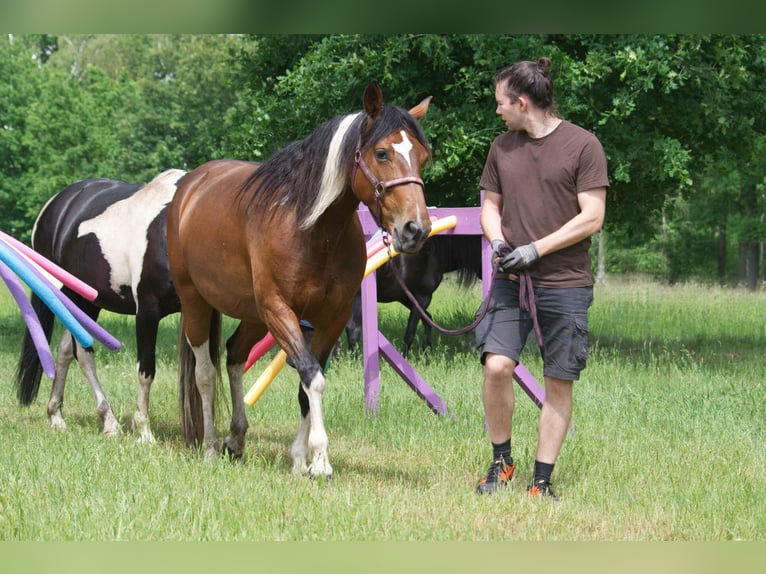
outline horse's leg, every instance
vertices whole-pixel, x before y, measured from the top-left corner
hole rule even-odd
[[[310,406],[308,401],[308,397],[301,382],[298,389],[298,399],[300,410],[300,419],[296,433],[296,437],[291,446],[290,450],[293,461],[292,472],[297,475],[309,473],[309,468],[307,462],[307,458],[309,451],[309,442],[310,422],[308,416]]]
[[[239,459],[243,456],[245,435],[248,428],[248,424],[244,407],[243,376],[243,369],[246,362],[236,363],[227,363],[227,373],[229,380],[232,405],[232,412],[229,433],[224,440],[223,448],[223,452],[233,459]]]
[[[408,301],[410,310],[410,314],[408,318],[408,322],[404,338],[404,346],[402,354],[405,358],[413,343],[419,321],[422,322],[424,331],[424,348],[432,348],[432,329],[431,325],[412,303]],[[426,310],[430,304],[432,297],[428,295],[426,296],[415,296],[418,303],[424,311],[428,319],[431,319],[431,314]]]
[[[233,458],[241,458],[244,448],[245,433],[249,427],[244,407],[243,378],[243,369],[251,347],[267,333],[264,327],[241,322],[237,329],[227,342],[227,360],[226,367],[229,380],[232,405],[232,414],[229,434],[224,440],[223,451]]]
[[[63,417],[62,410],[63,398],[67,375],[71,363],[74,358],[73,349],[73,337],[69,331],[64,331],[58,345],[56,361],[55,374],[52,385],[50,398],[47,407],[47,414],[52,428],[58,430],[66,430],[66,424]]]
[[[191,348],[195,358],[195,381],[201,400],[203,416],[203,445],[205,449],[204,455],[206,460],[211,460],[217,457],[219,450],[219,444],[215,435],[214,420],[214,398],[216,378],[216,369],[211,358],[210,349],[211,340],[207,339],[201,344],[196,346],[192,344]]]
[[[138,436],[138,442],[145,443],[155,443],[155,438],[151,430],[149,415],[149,406],[150,394],[156,371],[156,344],[160,317],[158,312],[154,309],[150,311],[139,303],[139,308],[136,317],[136,338],[138,361],[137,371],[138,375],[138,388],[137,409],[134,414],[132,424],[133,430]]]
[[[137,409],[134,413],[132,421],[133,432],[138,435],[137,442],[148,444],[154,444],[156,440],[151,430],[149,415],[149,402],[151,387],[155,378],[146,374],[142,371],[139,364],[138,377],[138,390]]]
[[[95,397],[97,406],[97,411],[103,423],[103,434],[108,437],[117,436],[121,434],[121,428],[104,393],[97,376],[96,371],[95,357],[93,348],[85,349],[80,343],[75,341],[76,347],[76,357],[81,370],[88,381],[91,387]]]
[[[432,348],[432,327],[430,323],[423,317],[421,317],[421,321],[423,325],[424,333],[424,342],[426,348]],[[425,313],[428,319],[432,319],[431,315],[424,307]]]
[[[410,305],[410,310],[403,340],[402,356],[406,358],[407,354],[413,343],[417,327],[420,321],[420,315],[418,311],[414,306]]]
[[[288,356],[291,364],[299,374],[301,382],[299,398],[301,416],[295,439],[291,447],[294,474],[306,472],[311,476],[332,477],[332,470],[327,452],[328,440],[323,420],[322,407],[322,394],[326,383],[320,364],[309,349],[296,317],[289,308],[282,306],[275,312],[273,311],[267,320],[273,334]],[[321,341],[315,332],[312,343],[315,347],[320,343],[323,353],[321,359],[326,361],[333,346],[345,324],[343,320],[326,347],[327,338]],[[311,464],[306,465],[307,457],[311,457]]]
[[[352,308],[352,313],[346,325],[346,331],[348,342],[348,347],[349,351],[354,351],[361,336],[362,330],[362,315],[361,292],[358,292],[355,297]]]

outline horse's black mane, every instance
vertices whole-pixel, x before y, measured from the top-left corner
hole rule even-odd
[[[319,192],[330,143],[345,116],[336,116],[321,125],[304,139],[293,141],[270,156],[242,186],[239,194],[247,200],[249,209],[272,210],[282,205],[294,205],[298,220],[302,221],[311,211]],[[368,130],[364,130],[368,118],[364,112],[359,113],[346,132],[340,151],[341,160],[345,166],[345,185],[350,184],[350,174],[357,144],[364,150],[394,131],[403,129],[415,137],[430,151],[426,137],[418,121],[405,109],[396,106],[386,105]]]

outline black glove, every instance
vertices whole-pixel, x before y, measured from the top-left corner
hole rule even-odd
[[[517,271],[527,269],[536,261],[541,257],[533,243],[529,243],[529,244],[521,246],[512,251],[502,262],[504,271],[516,270]]]
[[[512,251],[509,245],[504,240],[496,239],[491,242],[492,250],[492,261],[493,265],[497,266],[498,271],[502,273],[506,272],[505,266],[507,263],[507,259],[511,256]]]

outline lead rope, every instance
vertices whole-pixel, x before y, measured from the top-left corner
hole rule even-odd
[[[429,316],[406,286],[397,267],[392,261],[390,266],[397,281],[405,294],[421,315],[422,319],[433,328],[446,335],[461,335],[474,330],[487,314],[497,274],[497,266],[493,265],[491,281],[489,290],[475,319],[472,323],[459,329],[451,330],[440,326]],[[521,310],[531,314],[537,343],[539,347],[543,349],[543,339],[537,316],[534,290],[532,280],[528,271],[521,271],[519,275],[520,281],[519,304]],[[391,248],[384,238],[389,250],[389,256],[391,256]]]
[[[541,331],[538,320],[536,306],[533,284],[529,272],[525,270],[519,273],[520,284],[519,299],[519,305],[521,310],[531,314],[536,338],[539,347],[543,349],[543,340]]]
[[[487,314],[492,293],[494,289],[495,278],[497,274],[497,267],[493,264],[493,268],[489,290],[475,319],[471,324],[461,328],[452,330],[444,328],[433,321],[433,320],[422,307],[407,287],[398,269],[392,259],[390,267],[397,281],[410,301],[411,301],[420,314],[423,320],[438,331],[444,334],[453,336],[465,334],[475,329]],[[389,246],[389,256],[391,255],[390,244]]]

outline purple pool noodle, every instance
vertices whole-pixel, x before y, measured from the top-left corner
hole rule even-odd
[[[4,241],[0,240],[0,258],[22,281],[28,285],[53,312],[83,347],[90,348],[93,344],[93,337],[77,322],[69,311],[47,286],[36,277],[30,270],[27,262],[18,256]]]
[[[21,284],[8,266],[0,260],[0,274],[7,285],[10,292],[16,301],[38,354],[43,370],[48,377],[53,378],[55,374],[55,364],[49,346],[48,340],[39,322],[39,320],[31,304],[27,298],[26,293]]]
[[[37,269],[32,265],[28,265],[29,270],[44,284],[48,287],[80,324],[95,338],[110,350],[116,350],[121,348],[121,343],[78,307],[58,289]]]

